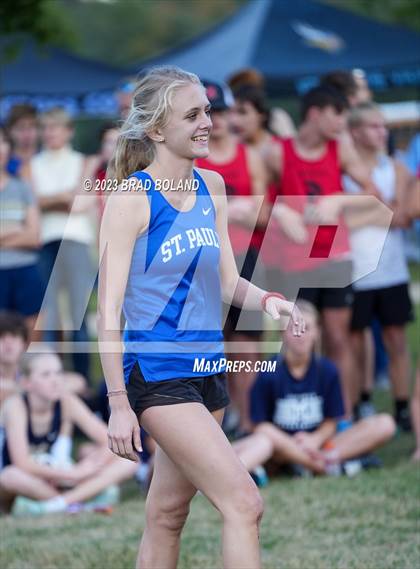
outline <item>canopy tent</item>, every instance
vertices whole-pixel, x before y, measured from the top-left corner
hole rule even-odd
[[[152,65],[170,64],[179,66],[212,80],[223,80],[236,71],[245,67],[255,67],[266,76],[268,89],[271,93],[300,92],[315,84],[319,75],[335,69],[363,68],[367,72],[369,83],[373,89],[387,88],[391,86],[420,85],[420,35],[404,28],[380,23],[345,10],[311,0],[253,0],[234,15],[202,36],[162,55],[142,62],[132,70],[138,71]]]
[[[114,93],[117,84],[127,74],[126,70],[119,69],[100,62],[94,61],[76,56],[56,47],[40,47],[30,40],[26,40],[20,49],[16,58],[9,60],[4,57],[10,41],[5,39],[0,44],[1,55],[0,80],[0,89],[1,97],[0,115],[4,117],[7,113],[10,106],[18,102],[31,102],[41,110],[54,105],[63,105],[73,114],[81,113],[94,114],[106,114],[115,115],[117,110]]]

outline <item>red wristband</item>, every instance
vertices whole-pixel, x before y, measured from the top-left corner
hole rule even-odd
[[[262,297],[261,301],[261,305],[263,310],[266,311],[266,304],[267,300],[271,297],[276,297],[281,299],[282,300],[286,300],[285,296],[280,293],[274,292],[268,292]]]

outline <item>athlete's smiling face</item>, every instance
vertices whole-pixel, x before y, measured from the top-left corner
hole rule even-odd
[[[171,153],[183,158],[192,159],[203,157],[207,157],[209,153],[208,145],[209,135],[212,125],[210,117],[210,104],[205,93],[203,86],[198,84],[189,84],[175,91],[172,98],[171,112],[167,124],[159,130],[154,138],[158,145],[162,142]]]

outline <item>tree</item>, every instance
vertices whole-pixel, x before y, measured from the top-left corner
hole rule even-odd
[[[3,57],[13,57],[17,50],[23,37],[28,35],[34,38],[38,43],[43,44],[58,42],[62,45],[71,46],[76,38],[58,3],[48,0],[3,0],[0,4],[0,34],[2,38]]]

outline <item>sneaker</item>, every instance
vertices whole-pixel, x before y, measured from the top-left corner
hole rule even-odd
[[[87,503],[74,503],[68,506],[65,513],[69,515],[77,515],[81,513],[92,512],[105,514],[110,515],[113,511],[113,506],[107,505],[96,505],[93,503],[85,502]]]
[[[292,475],[293,477],[302,478],[311,478],[314,476],[312,471],[298,464],[291,464],[290,467],[291,467]]]
[[[30,516],[38,516],[46,514],[47,512],[44,505],[42,501],[34,500],[30,499],[23,496],[18,496],[15,501],[12,510],[11,514],[17,517]]]
[[[383,463],[381,459],[377,456],[373,454],[366,454],[368,455],[361,456],[359,460],[360,460],[361,465],[364,470],[381,468],[383,467]]]
[[[86,501],[85,504],[86,506],[96,508],[102,508],[115,505],[119,502],[120,496],[120,490],[119,486],[115,485],[109,486],[99,494],[90,500]]]
[[[404,409],[398,413],[395,417],[395,419],[398,429],[399,430],[406,433],[410,433],[412,430],[411,420],[410,415],[408,407],[407,409]]]
[[[358,406],[358,418],[360,419],[364,419],[375,415],[376,411],[375,407],[372,402],[368,401],[364,401],[366,402],[360,402]]]
[[[347,477],[352,478],[354,477],[361,472],[362,468],[362,465],[360,460],[356,459],[354,460],[348,460],[343,463],[342,466],[343,471]]]
[[[251,471],[250,474],[255,483],[259,488],[267,486],[269,481],[265,468],[261,466],[260,466]]]

